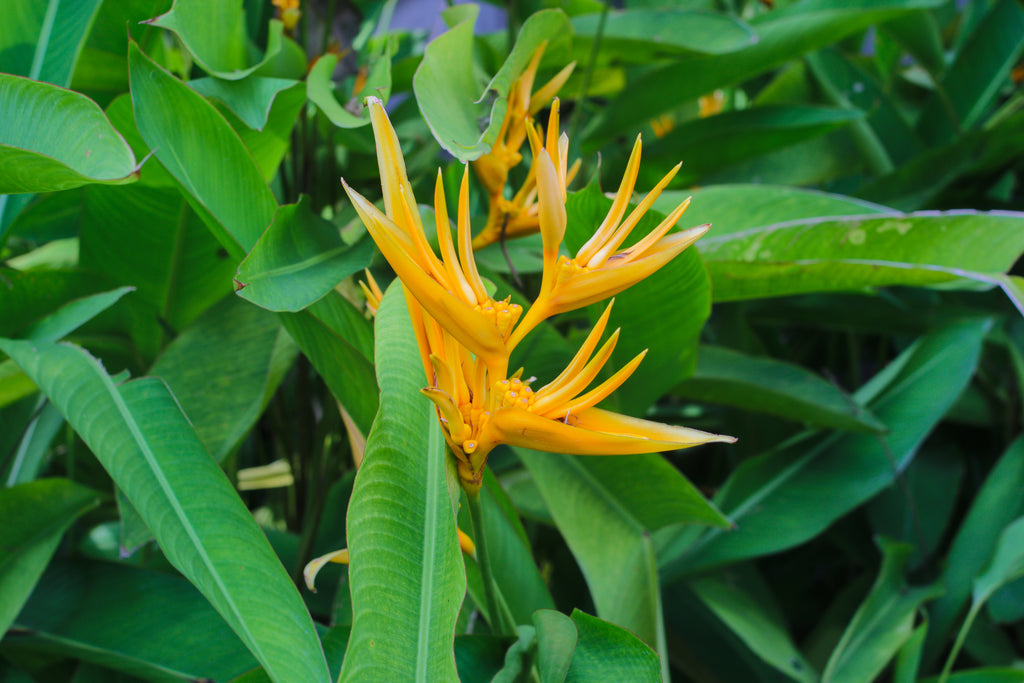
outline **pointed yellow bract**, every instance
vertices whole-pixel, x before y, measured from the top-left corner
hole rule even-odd
[[[551,382],[536,391],[520,371],[508,374],[510,353],[526,334],[547,317],[611,297],[657,270],[702,235],[708,225],[668,235],[688,205],[688,199],[646,236],[629,248],[620,247],[679,167],[671,172],[626,217],[639,166],[639,138],[608,216],[573,259],[559,254],[566,227],[568,138],[558,133],[558,105],[556,99],[545,137],[530,125],[524,130],[533,148],[538,226],[544,242],[544,268],[540,294],[527,312],[509,298],[494,300],[477,271],[470,232],[468,176],[463,174],[456,216],[456,234],[453,240],[440,172],[435,186],[434,201],[439,256],[432,250],[424,231],[397,138],[379,99],[367,98],[377,147],[384,202],[383,212],[345,184],[345,188],[364,224],[402,282],[428,385],[422,392],[434,405],[464,487],[471,493],[479,490],[488,453],[500,443],[567,454],[604,455],[648,453],[683,448],[707,442],[733,442],[734,438],[619,415],[595,407],[628,379],[645,356],[643,352],[605,380],[596,384],[618,341],[617,329],[601,344],[610,315],[610,303],[566,369]],[[370,311],[375,311],[382,294],[371,276],[363,286]]]
[[[535,233],[539,228],[536,194],[536,175],[532,166],[519,190],[508,200],[505,195],[509,172],[522,161],[521,149],[532,125],[531,118],[556,95],[574,70],[575,62],[569,64],[537,91],[533,92],[534,81],[546,46],[546,41],[535,52],[530,63],[523,73],[512,85],[508,96],[506,112],[491,151],[471,162],[475,173],[488,195],[488,218],[484,227],[473,240],[473,248],[479,249],[505,238],[513,238]],[[557,112],[554,124],[557,130]]]

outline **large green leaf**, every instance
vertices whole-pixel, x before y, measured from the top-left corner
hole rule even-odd
[[[4,643],[14,647],[69,656],[96,663],[152,681],[227,680],[255,665],[253,657],[207,601],[186,581],[175,575],[110,562],[54,561],[43,577],[37,589],[17,619],[16,625],[29,632]]]
[[[1024,10],[1016,0],[1000,0],[994,3],[946,73],[937,91],[933,92],[918,122],[918,130],[924,138],[933,144],[944,142],[955,137],[961,129],[971,129],[976,127],[1006,81],[1011,69],[1024,49],[1024,41],[1019,40],[1024,31]]]
[[[260,130],[267,124],[271,109],[279,94],[297,84],[296,80],[277,78],[263,78],[256,75],[240,80],[226,80],[210,77],[189,81],[188,85],[203,96],[220,101],[250,128]]]
[[[138,129],[144,141],[175,179],[180,183],[193,207],[207,223],[223,246],[239,260],[251,249],[273,218],[277,204],[252,157],[236,133],[213,105],[144,55],[136,43],[129,46],[129,67],[132,102]]]
[[[961,323],[923,337],[855,395],[855,400],[868,402],[868,409],[892,430],[887,436],[841,433],[810,444],[803,440],[745,462],[731,475],[714,500],[738,527],[727,532],[713,528],[695,540],[695,534],[684,532],[663,537],[663,578],[672,580],[689,573],[790,548],[809,539],[889,485],[910,462],[920,444],[953,403],[974,373],[988,320]]]
[[[823,683],[866,683],[874,681],[907,640],[913,635],[915,618],[921,604],[943,592],[940,585],[912,588],[906,584],[905,570],[912,551],[911,545],[881,540],[880,545],[884,555],[878,577],[870,592],[856,612],[831,656],[822,676]]]
[[[515,46],[500,69],[486,86],[480,84],[473,66],[473,30],[478,10],[474,5],[447,9],[445,16],[456,23],[449,31],[435,39],[428,46],[413,79],[413,87],[417,102],[435,138],[442,147],[462,161],[470,161],[488,152],[496,137],[507,107],[506,97],[511,83],[527,65],[534,52],[543,42],[566,38],[571,32],[566,15],[560,10],[542,10],[531,15],[524,23]]]
[[[170,11],[149,21],[153,25],[173,31],[203,69],[212,75],[222,79],[235,80],[244,78],[265,64],[281,50],[283,26],[280,21],[272,20],[269,27],[267,48],[261,57],[255,60],[250,58],[253,48],[246,33],[245,9],[243,0],[175,0]]]
[[[691,248],[648,277],[616,296],[609,324],[610,328],[621,327],[623,332],[607,367],[617,370],[646,349],[648,354],[628,382],[610,397],[609,406],[636,415],[643,415],[652,402],[693,369],[701,329],[710,314],[710,285],[700,256]],[[568,221],[565,237],[565,245],[574,253],[588,240],[607,214],[612,201],[591,186],[570,195],[566,206]],[[649,211],[640,221],[625,244],[630,245],[661,223],[663,216]],[[600,302],[587,309],[593,322],[600,317],[606,305]]]
[[[448,490],[457,477],[432,406],[418,391],[424,384],[422,363],[399,284],[390,287],[376,317],[378,376],[381,389],[381,408],[368,439],[364,460],[355,481],[347,521],[353,613],[353,627],[340,680],[458,681],[453,650],[456,621],[465,590],[465,576],[457,540],[453,501]]]
[[[992,558],[985,570],[975,578],[972,593],[972,601],[976,604],[986,601],[999,588],[1019,578],[1024,575],[1024,517],[1020,517],[1005,527],[1001,533]]]
[[[701,346],[695,373],[678,386],[676,391],[679,395],[704,402],[719,403],[799,421],[818,426],[856,431],[875,432],[885,431],[885,426],[835,385],[799,366],[767,358],[754,357],[721,347]]]
[[[728,527],[729,523],[681,474],[660,455],[609,456],[580,457],[516,449],[516,453],[528,468],[560,530],[584,574],[600,616],[629,630],[667,657],[661,621],[661,608],[656,559],[649,534],[668,525],[697,524]]]
[[[195,584],[277,681],[330,681],[314,626],[295,588],[262,533],[219,467],[207,452],[164,383],[151,377],[116,385],[97,360],[79,348],[70,345],[0,340],[0,348],[15,360],[66,417],[145,520],[170,561]]]
[[[131,285],[137,289],[136,297],[147,303],[150,309],[170,330],[178,332],[216,301],[232,292],[233,262],[179,193],[169,188],[157,188],[138,185],[127,188],[93,187],[86,190],[80,241],[80,266],[105,274],[118,284]]]
[[[857,110],[801,105],[776,105],[725,112],[711,117],[701,118],[679,125],[653,145],[649,145],[645,155],[646,170],[640,176],[653,184],[658,180],[663,169],[682,161],[683,165],[673,182],[678,187],[693,184],[708,174],[757,156],[814,138],[862,120],[864,114]]]
[[[60,308],[71,301],[109,289],[110,281],[97,275],[76,270],[52,270],[22,271],[0,268],[0,281],[4,286],[0,287],[0,309],[4,313],[0,320],[0,337],[22,337],[32,325],[42,324],[46,317],[57,312]]]
[[[43,479],[0,490],[0,518],[6,520],[0,532],[0,592],[5,597],[0,603],[0,632],[5,632],[29,596],[50,560],[65,531],[77,518],[100,502],[100,497],[97,492],[65,479]]]
[[[351,416],[363,435],[368,434],[378,406],[378,392],[372,359],[372,330],[366,318],[336,291],[330,293],[305,310],[298,313],[279,313],[283,325],[322,377],[332,393]]]
[[[184,330],[163,352],[149,371],[151,375],[161,378],[168,384],[200,438],[216,461],[222,461],[255,424],[297,354],[295,345],[283,330],[278,317],[230,296],[213,307]]]
[[[91,183],[122,184],[136,180],[136,160],[131,150],[96,104],[82,95],[53,85],[6,74],[0,74],[0,117],[5,123],[0,129],[0,193],[7,194],[64,190]]]
[[[712,614],[732,631],[747,648],[767,663],[793,680],[805,683],[816,683],[820,677],[797,647],[786,627],[784,616],[772,598],[767,586],[751,567],[745,572],[742,567],[737,571],[703,577],[689,582],[687,586]],[[675,597],[674,592],[683,587],[678,585],[664,595],[670,601]]]
[[[973,498],[971,506],[954,538],[946,559],[942,576],[945,592],[930,608],[930,625],[925,651],[926,662],[939,655],[954,624],[967,605],[973,588],[973,582],[995,550],[1000,533],[1014,519],[1024,514],[1024,497],[1019,495],[1024,482],[1024,439],[1018,438],[1006,450]]]
[[[639,125],[683,103],[720,88],[735,84],[775,68],[789,60],[858,32],[871,25],[895,19],[911,11],[939,6],[942,0],[850,0],[840,4],[827,0],[802,0],[761,15],[749,22],[760,40],[743,50],[721,55],[700,55],[674,60],[647,70],[641,75],[630,80],[626,94],[610,100],[586,133],[595,143],[607,141],[615,136],[637,129]]]
[[[613,11],[607,15],[600,37],[602,53],[610,52],[621,59],[634,62],[643,62],[662,56],[673,56],[691,54],[721,54],[737,50],[757,42],[757,37],[750,27],[727,15],[703,11],[667,7],[663,8],[641,8]],[[603,21],[599,12],[574,16],[571,22],[580,50],[589,50]]]
[[[372,240],[365,238],[353,245],[345,242],[334,225],[312,212],[310,198],[303,195],[297,204],[280,206],[273,222],[238,268],[236,287],[240,296],[264,308],[275,311],[299,311],[317,301],[344,279],[368,266],[376,250]]]
[[[684,216],[684,225],[712,224],[712,228],[705,240],[727,234],[789,221],[836,216],[862,215],[887,212],[888,208],[852,197],[799,188],[756,184],[729,184],[697,188],[690,191],[668,190],[653,203],[654,210],[667,214],[688,197],[692,195],[692,202]]]
[[[0,25],[0,72],[19,75],[65,87],[69,84],[75,64],[101,0],[10,0],[4,4],[4,20]]]
[[[997,284],[992,275],[1008,270],[1024,249],[1024,213],[959,211],[940,214],[932,212],[793,221],[751,229],[736,233],[706,236],[697,243],[713,281],[715,300],[725,301],[823,291],[856,290],[889,285],[931,285],[948,282],[976,288],[977,283]]]
[[[572,662],[565,679],[569,683],[601,683],[612,680],[642,683],[663,680],[659,673],[658,656],[649,648],[628,631],[575,609],[571,617],[578,631],[578,638]]]

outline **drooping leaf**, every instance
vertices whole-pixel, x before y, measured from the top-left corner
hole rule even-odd
[[[203,69],[213,76],[229,80],[238,80],[244,78],[264,65],[281,50],[283,27],[281,21],[271,20],[269,27],[267,49],[257,61],[250,58],[253,49],[246,31],[245,11],[243,0],[175,0],[170,11],[149,21],[153,25],[173,31]]]
[[[66,479],[43,479],[7,488],[0,488],[0,515],[5,521],[0,533],[0,590],[5,598],[0,603],[0,632],[6,631],[28,598],[51,558],[66,529],[80,516],[100,503],[100,496],[97,492]]]
[[[280,206],[273,222],[239,266],[236,280],[239,296],[272,311],[299,311],[317,301],[344,279],[368,266],[376,250],[372,241],[365,238],[355,244],[346,244],[335,225],[312,212],[310,199],[304,194],[296,205]]]
[[[465,590],[465,576],[457,540],[453,502],[449,495],[449,482],[456,476],[432,406],[418,391],[423,385],[423,368],[399,284],[390,287],[376,315],[377,348],[375,355],[382,360],[377,366],[382,406],[367,441],[365,456],[355,482],[347,520],[353,613],[352,632],[340,680],[458,681],[453,650],[456,620]]]
[[[60,191],[92,183],[123,184],[136,180],[137,164],[131,150],[97,105],[83,95],[49,84],[7,74],[0,74],[0,117],[5,122],[0,131],[0,194]]]
[[[566,15],[559,10],[542,10],[531,15],[523,25],[514,48],[498,72],[485,87],[479,83],[473,68],[473,29],[478,11],[473,5],[448,9],[450,19],[457,22],[450,30],[429,44],[413,79],[413,87],[417,102],[435,138],[443,148],[462,161],[473,160],[490,150],[505,114],[509,86],[527,65],[534,52],[543,42],[568,37],[571,31]]]
[[[557,611],[544,609],[534,613],[533,620],[536,629],[538,642],[538,667],[542,683],[562,683],[568,674],[578,639],[577,628],[572,619]]]
[[[2,339],[0,348],[17,362],[66,417],[146,521],[170,561],[202,592],[276,680],[330,681],[330,677],[308,611],[256,523],[198,438],[164,383],[145,377],[117,386],[95,358],[76,346]]]

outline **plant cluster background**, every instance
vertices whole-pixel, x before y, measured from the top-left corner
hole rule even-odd
[[[495,4],[327,0],[4,0],[0,25],[0,681],[8,683],[171,681],[567,681],[1005,683],[1024,680],[1024,280],[1017,262],[1024,251],[1024,5],[1018,0],[523,0]],[[636,417],[738,437],[738,442],[644,455],[575,456],[500,445],[488,457],[474,525],[437,421],[401,289],[339,181],[383,208],[382,179],[366,97],[384,101],[425,226],[434,226],[438,174],[454,220],[465,166],[470,163],[468,212],[480,275],[497,296],[527,307],[542,287],[543,240],[529,216],[535,156],[527,139],[516,158],[498,155],[505,120],[529,126],[515,96],[525,74],[536,74],[529,114],[545,127],[555,94],[569,163],[579,160],[565,202],[564,254],[575,254],[608,214],[638,134],[643,140],[634,204],[682,161],[626,247],[692,196],[678,229],[711,223],[709,232],[662,268],[616,296],[607,330],[622,329],[602,380],[646,349],[643,363],[600,407]],[[563,369],[605,311],[598,302],[539,323],[510,359],[541,387]],[[494,192],[479,160],[500,159],[505,173]]]

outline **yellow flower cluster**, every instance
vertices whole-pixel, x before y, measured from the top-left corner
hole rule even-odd
[[[656,271],[706,232],[707,225],[669,234],[689,203],[685,201],[656,228],[627,249],[621,246],[678,169],[678,165],[626,216],[639,168],[641,146],[638,138],[609,213],[588,242],[573,257],[560,253],[566,225],[567,137],[558,133],[558,103],[553,105],[544,141],[532,126],[527,127],[535,171],[537,224],[543,239],[544,266],[540,294],[526,312],[509,298],[492,298],[477,270],[470,228],[468,174],[463,174],[455,220],[456,234],[453,240],[440,172],[435,187],[434,206],[440,257],[434,252],[427,239],[396,135],[380,100],[370,97],[368,103],[376,142],[383,194],[383,211],[342,182],[361,219],[403,285],[429,386],[422,391],[434,404],[465,489],[478,492],[487,456],[499,443],[552,452],[587,455],[635,454],[677,449],[714,441],[732,442],[733,438],[624,416],[595,407],[626,380],[642,360],[642,353],[605,381],[588,390],[610,358],[619,335],[618,329],[598,348],[608,322],[610,304],[565,370],[546,386],[535,390],[520,369],[509,374],[509,355],[531,330],[550,316],[610,298]],[[379,301],[380,291],[372,281],[365,289],[373,309]]]
[[[473,248],[479,249],[506,238],[513,238],[535,233],[539,230],[535,168],[531,167],[522,185],[509,200],[504,195],[510,171],[522,161],[521,149],[532,126],[531,118],[556,95],[574,70],[575,62],[569,64],[537,91],[533,92],[534,81],[547,43],[536,50],[528,66],[512,85],[507,102],[506,112],[494,144],[488,153],[471,162],[474,172],[488,195],[488,216],[486,224],[473,240]],[[576,163],[567,173],[570,182],[578,167]]]

